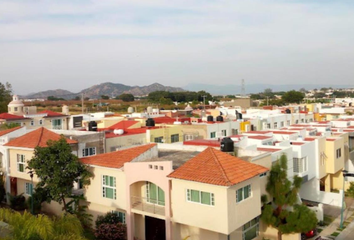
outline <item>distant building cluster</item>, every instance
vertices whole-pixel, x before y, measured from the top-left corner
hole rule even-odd
[[[183,110],[162,110],[149,107],[143,112],[137,112],[131,107],[123,114],[104,112],[71,115],[69,107],[64,105],[61,113],[46,110],[38,113],[36,107],[27,107],[15,96],[8,106],[8,113],[0,113],[0,124],[19,124],[14,128],[0,131],[0,150],[1,170],[5,179],[6,192],[16,195],[23,193],[28,198],[33,187],[27,168],[27,161],[31,159],[37,146],[46,147],[48,140],[57,140],[64,134],[74,153],[83,164],[87,165],[94,175],[89,186],[85,188],[75,183],[73,194],[84,194],[89,212],[94,219],[108,212],[115,212],[127,226],[128,240],[149,239],[158,232],[166,240],[180,239],[207,240],[232,240],[271,239],[276,237],[276,231],[260,222],[262,204],[261,195],[267,195],[266,189],[267,177],[272,166],[282,155],[286,155],[288,162],[287,176],[291,182],[296,174],[303,179],[298,201],[310,201],[319,204],[314,210],[322,212],[321,203],[341,207],[343,190],[349,186],[349,182],[344,182],[342,170],[354,171],[354,118],[346,113],[351,110],[352,99],[339,99],[330,104],[313,103],[292,105],[281,107],[266,106],[262,108],[254,108],[250,98],[239,99],[200,109],[194,109],[188,105]],[[57,202],[42,205],[45,211],[60,215],[63,208]],[[299,239],[300,234],[284,235],[282,239]],[[39,182],[36,175],[33,180],[34,185]],[[318,214],[319,220],[323,220],[323,214]]]

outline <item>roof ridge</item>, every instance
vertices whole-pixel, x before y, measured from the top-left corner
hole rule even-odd
[[[36,146],[39,146],[40,145],[40,141],[41,141],[43,135],[44,127],[39,128],[41,129],[41,132],[39,137],[38,142]]]
[[[233,185],[230,180],[227,176],[225,171],[218,159],[218,158],[215,153],[213,148],[209,148],[213,156],[213,158],[214,162],[218,165],[220,170],[221,170],[223,177],[228,181],[226,181],[229,186]]]

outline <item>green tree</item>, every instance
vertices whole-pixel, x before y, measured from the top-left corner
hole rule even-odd
[[[8,108],[8,104],[11,102],[12,98],[12,88],[11,84],[7,82],[4,84],[0,82],[0,113],[2,113],[7,112]]]
[[[304,94],[298,91],[292,90],[287,92],[282,96],[282,100],[286,103],[299,103],[303,100],[304,96]]]
[[[10,209],[0,208],[0,220],[8,223],[11,227],[4,233],[7,233],[7,236],[1,239],[12,240],[84,240],[83,234],[83,230],[80,222],[75,216],[70,214],[66,214],[58,218],[54,218],[52,219],[44,215],[40,215],[36,216],[29,213],[25,211],[23,214],[9,210]]]
[[[121,100],[125,102],[129,102],[134,101],[135,97],[134,99],[134,95],[130,94],[122,94],[120,95],[115,98]]]
[[[101,95],[101,99],[106,100],[110,99],[109,98],[109,96],[105,95]]]
[[[27,163],[30,170],[34,170],[35,174],[41,179],[36,186],[36,188],[43,188],[48,194],[48,202],[53,200],[59,203],[63,203],[65,212],[69,211],[67,210],[66,198],[72,197],[73,183],[80,181],[84,186],[90,184],[90,178],[92,175],[88,170],[86,166],[81,163],[76,155],[72,154],[72,150],[70,146],[66,141],[66,140],[63,136],[57,141],[48,140],[47,147],[36,147],[35,149],[33,158]]]
[[[282,234],[299,233],[304,233],[309,231],[315,227],[317,223],[316,214],[304,205],[297,205],[297,195],[303,179],[295,175],[292,183],[287,177],[287,157],[283,154],[280,159],[272,166],[266,187],[267,191],[272,198],[271,204],[266,204],[263,209],[261,217],[262,221],[278,230],[278,240],[282,240]],[[266,203],[266,197],[262,196],[263,199]]]
[[[20,124],[18,123],[5,123],[0,125],[0,130],[4,130],[14,128],[20,126]]]

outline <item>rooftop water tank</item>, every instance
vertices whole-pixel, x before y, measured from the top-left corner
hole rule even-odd
[[[116,135],[123,135],[124,134],[124,130],[122,129],[116,129],[112,132]]]
[[[208,117],[207,115],[207,120],[208,122],[212,122],[213,120],[213,116],[209,115]]]
[[[221,122],[223,122],[223,117],[221,116],[217,116],[216,119],[216,121]]]
[[[132,107],[128,107],[127,112],[131,114],[132,113],[134,113],[134,108]]]
[[[148,107],[147,108],[147,113],[152,113],[153,112],[153,108],[150,106]]]
[[[149,127],[154,127],[155,126],[155,122],[154,119],[150,118],[149,117],[146,121],[146,126]]]
[[[88,126],[88,130],[91,131],[97,131],[97,122],[93,121],[90,121]]]
[[[234,150],[234,143],[232,139],[228,137],[226,137],[221,140],[220,149],[223,152],[233,152]]]

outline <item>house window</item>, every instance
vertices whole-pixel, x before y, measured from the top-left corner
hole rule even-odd
[[[277,122],[274,122],[274,128],[275,128],[279,127],[277,126]]]
[[[17,154],[17,170],[20,172],[25,172],[25,155],[19,154]]]
[[[295,123],[298,124],[298,122],[300,121],[296,120]]]
[[[222,136],[226,136],[226,130],[221,130],[221,132]]]
[[[236,191],[236,201],[237,203],[242,201],[250,197],[251,195],[251,185],[246,185],[245,187],[241,188]]]
[[[187,189],[187,200],[191,202],[202,203],[200,204],[210,205],[214,206],[215,204],[214,194],[213,193],[205,192],[197,190]]]
[[[52,122],[52,129],[62,129],[62,120],[60,119],[53,119]]]
[[[301,123],[304,123],[304,119],[301,119]]]
[[[162,143],[163,141],[163,137],[156,137],[158,138],[154,138],[154,142],[157,143]]]
[[[267,172],[263,173],[258,176],[261,177],[267,176]]]
[[[171,135],[171,143],[178,142],[179,142],[179,134],[175,134]]]
[[[304,158],[293,158],[293,170],[295,173],[299,173],[306,172],[307,170],[307,157],[302,157]]]
[[[32,195],[33,187],[34,186],[30,183],[25,183],[25,194],[28,195]]]
[[[117,211],[112,211],[112,213],[116,214],[118,216],[119,222],[123,223],[124,225],[126,222],[126,220],[125,213]]]
[[[259,217],[257,217],[255,218],[243,225],[242,230],[243,240],[251,240],[255,238],[259,235]]]
[[[43,124],[43,120],[41,118],[39,121],[39,125],[42,125]]]
[[[36,125],[34,123],[34,120],[31,120],[30,125],[32,126]]]
[[[210,134],[210,138],[215,138],[216,136],[216,132],[211,132]]]
[[[82,150],[82,155],[83,157],[88,156],[96,155],[96,147],[88,147],[90,148],[86,148]]]
[[[14,107],[14,110],[15,112],[18,111],[18,107]]]
[[[284,121],[281,121],[280,126],[283,127],[284,127]]]
[[[336,151],[336,157],[337,159],[341,157],[341,148],[338,148]]]
[[[232,135],[238,135],[238,129],[232,129],[231,132],[232,130]]]
[[[153,183],[149,182],[146,182],[146,190],[147,202],[164,206],[165,204],[165,194],[163,190],[159,187]]]
[[[287,123],[288,127],[290,124],[290,120],[288,120]]]
[[[270,129],[271,128],[271,124],[269,122],[267,125],[267,129]]]
[[[111,176],[105,175],[103,175],[102,178],[102,196],[105,198],[116,199],[116,178]]]

